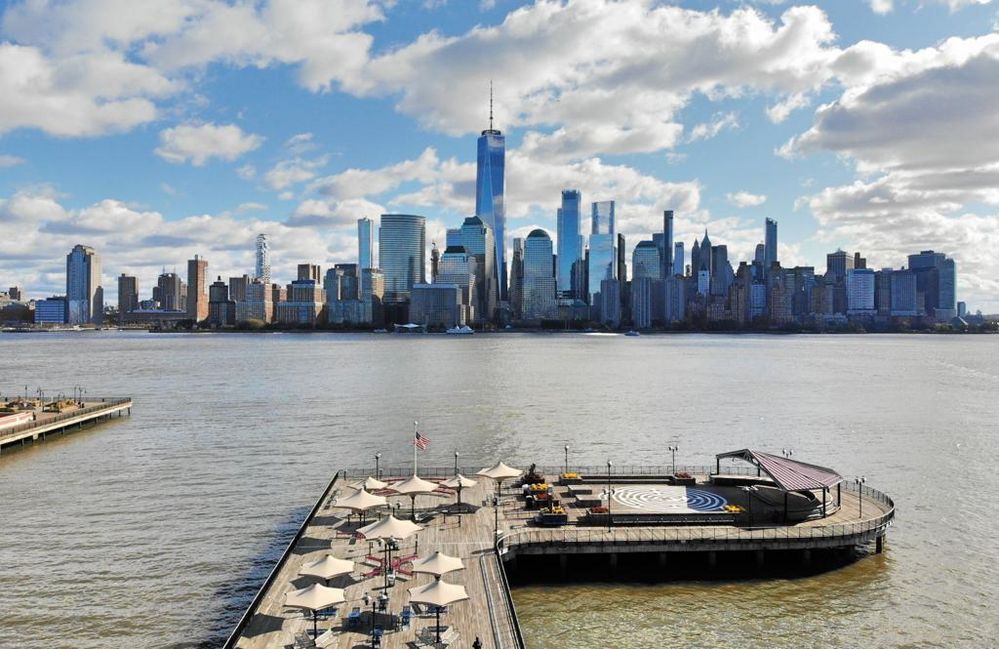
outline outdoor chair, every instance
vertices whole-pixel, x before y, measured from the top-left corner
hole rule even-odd
[[[411,625],[412,611],[411,607],[407,605],[402,609],[401,618],[401,628],[407,628]]]
[[[306,633],[295,635],[294,642],[294,649],[310,649],[316,647],[316,642]]]
[[[328,649],[336,645],[338,639],[331,628],[316,638],[314,646],[318,649]]]
[[[348,616],[348,627],[354,627],[358,625],[360,621],[361,617],[361,612],[360,607],[353,607],[351,611]]]

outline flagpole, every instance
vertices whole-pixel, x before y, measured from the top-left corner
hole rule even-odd
[[[416,443],[418,432],[418,422],[414,420],[414,437],[412,441],[413,445],[414,459],[414,476],[418,475],[417,474],[417,458],[418,448]]]

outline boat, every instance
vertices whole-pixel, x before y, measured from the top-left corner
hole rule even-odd
[[[625,333],[626,336],[639,336],[641,335],[638,331],[632,330],[630,330]]]
[[[463,325],[461,326],[457,326],[447,329],[446,332],[449,335],[470,335],[475,333],[473,329],[467,325]]]

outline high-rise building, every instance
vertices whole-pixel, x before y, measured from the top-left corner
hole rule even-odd
[[[672,275],[684,275],[685,254],[684,249],[684,243],[681,241],[674,244],[672,271]]]
[[[176,273],[170,272],[171,273],[164,272],[157,278],[157,285],[153,290],[153,297],[154,301],[159,303],[159,309],[167,311],[186,311],[186,288],[183,281]]]
[[[615,201],[607,201],[593,202],[591,206],[591,235],[600,234],[615,234]]]
[[[923,310],[918,301],[916,273],[911,270],[903,269],[891,272],[891,316],[896,317],[915,317],[923,314]]]
[[[235,324],[235,302],[229,298],[229,286],[218,276],[216,281],[211,284],[208,288],[208,324],[215,326],[230,326]]]
[[[661,264],[660,277],[664,279],[673,273],[674,263],[674,214],[673,210],[664,210],[663,217],[663,231],[662,244],[659,250],[660,260]]]
[[[436,242],[432,242],[430,259],[431,275],[431,283],[436,283],[439,270],[440,256],[440,252],[436,246]]]
[[[200,322],[208,317],[208,301],[206,293],[206,285],[207,261],[196,254],[193,259],[188,261],[188,288],[186,306],[188,317],[196,322]]]
[[[513,240],[509,290],[511,310],[513,319],[518,320],[522,318],[524,275],[523,240],[520,238],[514,238]]]
[[[101,277],[101,261],[95,250],[88,246],[77,244],[67,256],[67,272],[66,276],[67,324],[99,323],[103,321],[103,291]]]
[[[624,235],[619,232],[616,236],[616,265],[615,278],[623,284],[627,281],[627,270],[626,243]]]
[[[313,326],[318,323],[326,300],[325,292],[316,279],[299,279],[288,285],[286,293],[287,299],[275,305],[275,320],[286,324],[309,325]]]
[[[495,254],[492,264],[495,269],[499,284],[499,299],[508,300],[507,281],[507,267],[505,253],[505,209],[504,204],[505,182],[505,139],[502,133],[493,127],[492,92],[490,87],[490,120],[489,128],[481,132],[477,145],[476,198],[475,213],[493,231]],[[389,272],[383,260],[381,264],[388,282]]]
[[[382,303],[385,285],[384,276],[380,269],[374,268],[362,269],[361,290],[362,316],[360,320],[377,326],[382,323]]]
[[[558,292],[575,297],[577,288],[573,281],[573,267],[582,259],[583,240],[581,232],[581,193],[577,190],[563,190],[561,207],[557,211],[557,279]]]
[[[271,271],[269,255],[269,243],[266,233],[261,233],[256,237],[255,248],[256,257],[255,278],[265,284],[269,284],[271,279]]]
[[[872,269],[862,268],[848,269],[846,278],[847,290],[847,313],[854,315],[872,315],[875,311],[875,274]]]
[[[632,282],[641,278],[660,279],[662,267],[660,256],[660,248],[656,246],[655,242],[651,240],[639,241],[633,252],[632,263]]]
[[[22,301],[22,291],[20,287],[16,286],[13,286],[8,288],[8,296],[10,300],[15,301]]]
[[[832,279],[835,282],[845,282],[847,270],[854,268],[855,257],[844,251],[839,249],[835,252],[827,254],[827,263],[826,280]]]
[[[246,297],[246,288],[252,279],[247,275],[245,274],[240,277],[229,277],[229,298],[235,302],[245,301]]]
[[[544,229],[535,229],[528,236],[524,245],[523,268],[523,320],[539,320],[551,317],[556,307],[556,281],[554,276],[552,263],[553,249],[551,238]]]
[[[949,258],[943,253],[938,253],[931,250],[927,250],[908,256],[909,267],[916,275],[917,291],[925,296],[925,308],[927,313],[931,314],[939,320],[948,320],[956,316],[956,267],[953,259]]]
[[[600,283],[599,310],[599,321],[614,328],[620,326],[622,315],[622,301],[621,290],[622,282],[615,279],[605,279]]]
[[[875,307],[876,311],[879,316],[890,316],[891,312],[891,281],[893,272],[891,268],[884,268],[875,272]]]
[[[461,245],[469,255],[474,256],[476,261],[475,276],[475,309],[477,322],[493,319],[496,314],[499,293],[496,272],[496,268],[493,264],[492,252],[495,248],[493,240],[493,232],[485,222],[478,216],[473,216],[465,219],[461,228]]]
[[[40,300],[36,300],[35,304],[34,321],[35,324],[62,324],[67,322],[67,299],[63,296],[54,296]]]
[[[616,241],[616,236],[609,233],[599,233],[590,235],[588,265],[588,287],[589,291],[588,302],[593,306],[597,306],[596,297],[600,290],[601,282],[606,279],[616,279],[617,266]]]
[[[317,283],[317,284],[322,281],[322,272],[320,266],[306,263],[297,265],[297,280],[302,281],[307,280],[311,280]]]
[[[422,216],[403,214],[382,214],[379,230],[379,258],[385,281],[385,302],[404,302],[409,300],[411,287],[415,284],[425,283],[426,267],[426,218]]]
[[[365,217],[357,220],[358,230],[358,265],[360,269],[371,268],[375,267],[373,255],[374,247],[374,228],[373,221],[369,218]]]
[[[118,310],[119,314],[125,314],[131,311],[138,309],[139,303],[139,292],[137,278],[123,273],[118,278]]]
[[[409,313],[411,322],[426,326],[446,329],[466,324],[463,319],[464,310],[461,301],[461,290],[458,285],[447,283],[438,283],[434,284],[417,284],[412,287]]]
[[[255,279],[246,286],[245,300],[236,303],[236,322],[255,320],[267,323],[272,322],[274,309],[273,290],[271,285]]]
[[[778,240],[777,221],[766,217],[765,225],[764,262],[765,272],[768,272],[773,264],[778,261]]]

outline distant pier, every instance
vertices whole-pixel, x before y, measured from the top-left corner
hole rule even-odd
[[[415,497],[416,521],[423,530],[390,544],[399,559],[389,581],[381,570],[382,544],[357,533],[361,520],[336,504],[352,495],[376,469],[338,471],[223,647],[227,649],[262,649],[313,646],[307,636],[314,623],[311,615],[285,606],[288,593],[324,580],[301,575],[304,565],[329,555],[354,562],[354,570],[327,583],[344,589],[345,601],[319,619],[320,646],[348,649],[373,646],[392,648],[434,646],[423,633],[435,620],[432,609],[412,607],[411,617],[402,610],[410,605],[408,589],[428,582],[426,575],[413,575],[409,562],[438,550],[462,559],[465,569],[447,575],[446,581],[463,585],[470,599],[450,605],[441,622],[457,634],[450,646],[469,647],[477,636],[485,648],[523,649],[525,645],[506,574],[544,569],[543,573],[585,577],[600,565],[613,579],[619,564],[639,565],[646,573],[668,576],[678,556],[687,570],[693,564],[704,576],[735,561],[761,568],[772,561],[809,565],[813,554],[845,556],[871,544],[880,553],[896,508],[889,496],[824,469],[808,474],[809,465],[787,461],[777,467],[768,454],[746,451],[742,456],[759,464],[741,467],[636,467],[536,467],[526,489],[519,479],[505,481],[497,507],[493,480],[467,472],[478,484],[463,489],[459,508],[455,491],[442,484],[455,476],[455,467],[420,468],[420,478],[439,484],[437,490]],[[400,519],[410,517],[411,497],[392,494],[390,490],[373,490],[388,497],[387,504],[367,513],[367,524],[390,512]],[[387,467],[377,472],[381,480],[390,484],[411,478],[412,470]],[[785,490],[781,485],[800,486],[817,479],[818,489]]]
[[[11,447],[22,446],[54,434],[63,434],[84,428],[114,417],[130,415],[132,403],[131,397],[88,397],[77,400],[63,399],[54,400],[19,398],[0,403],[6,411],[0,411],[0,454]]]

